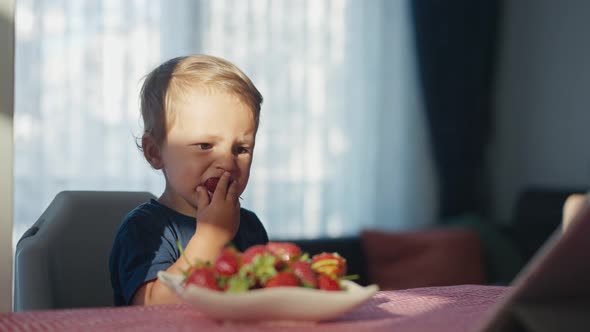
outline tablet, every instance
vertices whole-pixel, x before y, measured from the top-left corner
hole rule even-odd
[[[575,204],[575,211],[564,211],[563,223],[567,228],[559,227],[514,280],[508,295],[495,306],[484,320],[479,331],[521,331],[534,332],[557,331],[590,331],[590,193],[586,195],[580,204]]]

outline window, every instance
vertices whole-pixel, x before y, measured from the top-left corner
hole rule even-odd
[[[138,96],[143,76],[157,64],[172,57],[189,53],[208,53],[226,58],[240,67],[250,76],[265,98],[251,178],[242,205],[258,214],[272,237],[288,238],[351,235],[364,228],[398,228],[428,223],[433,215],[432,175],[414,73],[413,46],[406,1],[328,0],[324,1],[260,0],[159,1],[151,0],[120,1],[116,0],[19,0],[16,11],[15,166],[15,243],[21,235],[39,216],[60,190],[146,190],[158,195],[163,189],[163,177],[151,169],[135,146],[133,138],[141,133],[138,105]]]

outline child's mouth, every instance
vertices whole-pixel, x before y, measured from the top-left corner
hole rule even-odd
[[[205,181],[204,185],[211,196],[215,191],[217,186],[220,179],[219,177],[211,177],[213,178],[209,178]],[[243,199],[240,195],[239,199]]]
[[[214,177],[207,179],[204,184],[206,188],[210,193],[214,193],[220,178],[218,177]]]

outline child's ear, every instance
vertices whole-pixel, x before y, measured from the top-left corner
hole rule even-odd
[[[148,134],[144,134],[142,138],[142,148],[144,156],[150,165],[155,169],[163,169],[163,163],[161,155],[160,148],[155,140],[152,136]]]

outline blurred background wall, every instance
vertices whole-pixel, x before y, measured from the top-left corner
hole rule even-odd
[[[504,1],[505,10],[499,59],[495,112],[496,122],[488,162],[492,175],[493,199],[492,210],[496,218],[503,220],[508,219],[518,193],[527,186],[538,186],[572,188],[590,188],[590,44],[586,33],[590,30],[590,2],[579,0],[568,0],[557,3],[549,0],[527,1]]]

